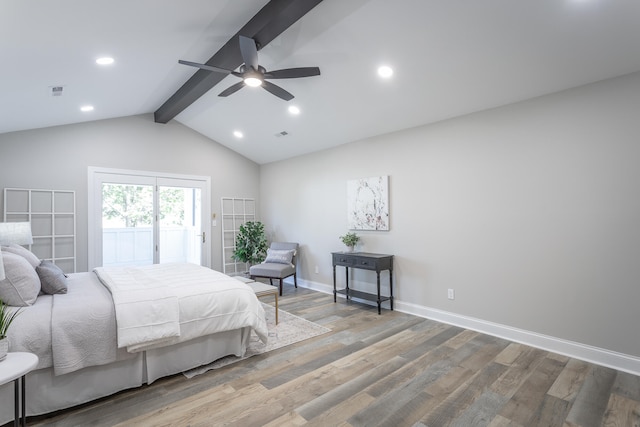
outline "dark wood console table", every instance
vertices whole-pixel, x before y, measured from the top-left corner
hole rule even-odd
[[[337,302],[337,294],[342,294],[346,296],[347,300],[351,297],[372,301],[376,301],[378,306],[378,313],[381,314],[381,302],[390,300],[390,309],[393,310],[393,283],[392,279],[393,267],[393,255],[389,255],[361,252],[332,252],[333,274],[334,302]],[[349,267],[354,268],[375,271],[377,275],[377,295],[355,290],[349,288]],[[381,296],[380,289],[380,271],[389,270],[389,296]],[[343,289],[336,289],[336,266],[344,266],[346,274],[346,287]]]

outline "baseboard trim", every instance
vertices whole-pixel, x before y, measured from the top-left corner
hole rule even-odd
[[[437,309],[396,300],[394,302],[394,309],[401,312],[476,331],[567,356],[640,376],[640,358],[634,356],[538,333]],[[329,294],[333,294],[333,287],[327,284],[305,280],[298,278],[298,285],[310,289]],[[359,301],[367,304],[376,305],[369,301]],[[293,285],[293,280],[287,282]],[[344,298],[343,294],[338,296]]]

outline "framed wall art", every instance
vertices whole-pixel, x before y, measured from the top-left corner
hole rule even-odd
[[[348,206],[348,225],[349,229],[358,230],[374,230],[389,231],[389,206],[388,183],[388,176],[380,176],[353,180],[349,180],[347,184]]]

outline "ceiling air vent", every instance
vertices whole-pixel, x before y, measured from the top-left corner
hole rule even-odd
[[[286,131],[282,131],[280,132],[275,134],[276,137],[283,137],[288,135],[289,133]]]
[[[50,86],[49,88],[49,92],[50,96],[55,97],[57,97],[62,96],[64,87],[62,86]]]

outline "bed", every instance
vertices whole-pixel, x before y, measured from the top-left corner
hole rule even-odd
[[[118,391],[151,383],[159,378],[181,372],[213,361],[228,355],[243,356],[253,330],[265,343],[268,335],[263,309],[249,286],[224,274],[192,264],[162,264],[135,268],[97,269],[91,272],[69,274],[66,280],[66,293],[39,295],[31,305],[23,307],[8,333],[10,351],[29,351],[39,356],[39,362],[35,370],[27,375],[27,416],[41,415],[110,395]],[[13,383],[0,386],[0,424],[13,420]]]

